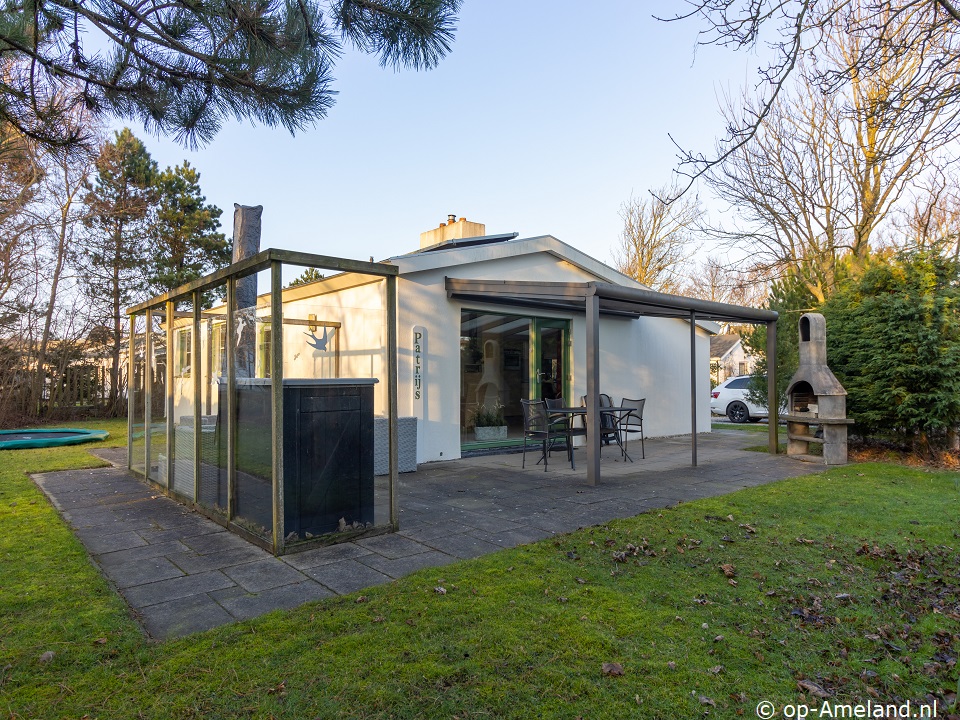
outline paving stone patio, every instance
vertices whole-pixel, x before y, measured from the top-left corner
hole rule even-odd
[[[561,453],[554,454],[547,473],[528,453],[527,469],[521,469],[521,454],[495,455],[422,465],[417,472],[399,476],[400,531],[277,558],[170,499],[125,471],[125,449],[98,452],[115,467],[41,474],[33,477],[79,538],[110,583],[119,591],[150,636],[161,639],[176,637],[339,594],[345,594],[389,582],[423,568],[440,566],[649,510],[821,470],[820,466],[742,449],[765,442],[766,435],[739,431],[719,431],[699,436],[699,467],[691,467],[689,437],[647,440],[647,459],[624,463],[614,448],[603,449],[600,483],[594,488],[586,485],[585,455],[578,472],[571,469]]]

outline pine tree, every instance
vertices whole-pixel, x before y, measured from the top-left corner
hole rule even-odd
[[[222,212],[217,206],[206,204],[199,185],[200,173],[185,160],[182,165],[164,170],[157,178],[157,208],[151,223],[150,241],[151,257],[149,282],[155,295],[182,285],[229,264],[231,259],[231,247],[224,234],[218,231]]]
[[[103,145],[96,163],[96,183],[87,197],[89,213],[86,223],[89,231],[82,254],[87,291],[95,314],[109,335],[112,361],[110,370],[111,384],[110,403],[117,410],[120,372],[120,364],[125,318],[125,308],[144,295],[148,262],[150,211],[156,200],[157,166],[141,141],[126,128],[115,134],[114,140]]]
[[[80,2],[73,0],[4,0],[0,8],[0,124],[8,122],[24,134],[48,145],[63,146],[86,140],[83,129],[64,123],[63,118],[81,107],[96,115],[110,115],[142,122],[149,131],[171,135],[190,146],[209,142],[227,118],[249,119],[270,126],[280,125],[293,132],[307,127],[323,117],[334,102],[332,70],[346,43],[380,57],[381,64],[394,67],[432,68],[449,52],[461,0],[323,0],[281,0],[277,2],[254,2],[177,0],[161,3],[128,3],[115,0]]]

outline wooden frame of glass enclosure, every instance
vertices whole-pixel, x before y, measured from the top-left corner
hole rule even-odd
[[[252,257],[127,309],[130,327],[128,427],[128,470],[144,477],[181,501],[186,499],[195,509],[275,554],[348,539],[361,535],[399,530],[396,488],[398,475],[397,396],[397,266],[274,249],[267,249]],[[270,471],[270,526],[262,533],[253,532],[238,514],[237,338],[236,333],[238,284],[250,275],[270,270],[269,315],[258,319],[275,329],[284,327],[282,274],[283,264],[367,275],[382,279],[385,340],[383,372],[386,385],[381,400],[388,423],[389,463],[385,503],[388,520],[355,530],[301,539],[291,548],[284,521],[284,332],[272,332],[268,351],[270,428],[268,439],[263,439],[263,448],[269,447],[269,464],[262,469]],[[201,326],[204,319],[203,293],[225,288],[226,300],[223,310],[226,338],[225,379],[218,379],[226,391],[221,393],[226,406],[217,410],[226,420],[222,431],[225,451],[218,451],[218,472],[225,473],[226,499],[215,513],[201,503],[201,476],[211,468],[202,468],[204,454],[202,426],[203,392],[200,365],[209,363],[211,339],[207,339],[207,360],[201,360]],[[175,436],[174,380],[190,379],[186,372],[174,377],[174,335],[176,323],[187,321],[192,331],[191,352],[194,364],[192,384],[192,441]],[[163,371],[165,433],[152,433],[153,406],[157,404],[154,370],[161,374],[155,359],[154,317],[162,313],[166,347]],[[151,477],[153,449],[151,436],[166,449],[156,477]],[[174,488],[175,469],[192,466],[192,494],[179,476]],[[311,316],[310,320],[287,319],[287,323],[340,328],[338,323],[317,321]],[[339,376],[340,348],[337,332],[335,366]],[[191,312],[177,312],[177,302],[191,305]],[[142,441],[134,429],[143,421],[144,431]],[[143,401],[137,402],[138,391]]]

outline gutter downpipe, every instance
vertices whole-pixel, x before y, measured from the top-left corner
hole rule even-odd
[[[690,326],[691,400],[691,446],[692,466],[696,467],[698,463],[697,454],[697,399],[696,354],[696,312],[691,309],[689,318]]]
[[[587,484],[596,487],[600,476],[600,458],[601,450],[599,400],[600,381],[599,376],[599,314],[600,300],[596,292],[596,287],[591,284],[585,296],[586,333],[586,393],[587,413],[586,417],[587,433]]]

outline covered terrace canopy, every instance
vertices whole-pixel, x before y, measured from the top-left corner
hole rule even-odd
[[[584,313],[586,317],[587,475],[589,485],[595,485],[599,478],[600,470],[599,357],[599,316],[603,314],[637,318],[644,316],[684,319],[690,322],[691,394],[691,443],[692,465],[697,466],[696,321],[703,320],[767,325],[768,389],[767,405],[769,412],[768,446],[771,453],[776,454],[778,446],[778,403],[776,399],[776,321],[779,315],[773,311],[716,302],[599,282],[576,283],[470,280],[446,277],[447,297],[477,302]]]

